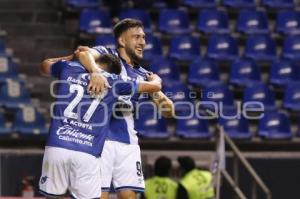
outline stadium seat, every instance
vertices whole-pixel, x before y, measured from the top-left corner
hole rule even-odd
[[[101,5],[100,4],[99,0],[66,0],[65,2],[67,6],[72,7],[70,8],[75,8],[80,9],[87,8],[91,9],[92,8],[97,8]]]
[[[268,34],[269,32],[268,23],[268,19],[266,13],[263,11],[248,10],[244,10],[239,13],[237,24],[237,31],[241,33],[250,34]]]
[[[95,10],[84,10],[80,12],[79,26],[80,32],[84,33],[93,34],[108,34],[112,33],[112,28],[111,19],[109,13],[105,11]]]
[[[293,11],[289,10],[287,11],[282,11],[278,12],[276,22],[276,30],[279,34],[280,33],[288,35],[299,35],[300,33],[300,12],[298,11]]]
[[[11,62],[10,59],[5,56],[1,56],[0,54],[0,82],[2,82],[6,80],[7,78],[16,79],[18,78],[18,74],[16,64]]]
[[[202,103],[200,108],[205,110],[206,109],[214,111],[218,111],[214,109],[217,108],[219,112],[219,110],[227,109],[231,109],[234,108],[234,99],[232,91],[227,86],[222,83],[218,83],[211,85],[204,88],[202,94]]]
[[[198,39],[194,37],[188,36],[178,36],[180,37],[176,37],[171,40],[170,52],[169,53],[170,58],[180,61],[191,61],[197,58],[198,57],[200,57],[200,44]]]
[[[149,13],[142,9],[128,9],[126,10],[122,10],[120,14],[120,18],[121,20],[127,18],[131,18],[140,20],[143,24],[144,28],[144,32],[147,33],[151,33],[151,19]]]
[[[104,46],[111,49],[116,49],[116,43],[115,38],[111,35],[100,35],[102,36],[97,36],[95,41],[95,45],[97,46],[99,45]]]
[[[286,58],[291,59],[297,61],[299,61],[300,59],[300,36],[290,36],[285,39],[283,49],[283,57]]]
[[[162,50],[162,46],[159,38],[150,34],[146,36],[146,45],[144,51],[144,59],[148,61],[150,61],[156,59],[156,57],[162,56],[163,55]]]
[[[229,79],[230,83],[235,85],[244,87],[249,86],[253,84],[261,82],[261,75],[259,66],[257,65],[255,61],[251,60],[243,59],[238,59],[240,60],[236,60],[231,66],[230,75]]]
[[[5,47],[5,43],[1,38],[0,40],[0,55],[5,55],[5,50],[6,52]]]
[[[271,112],[265,112],[263,117],[259,121],[258,135],[264,138],[269,139],[287,139],[292,137],[291,127],[289,118],[288,117],[285,113],[281,112],[273,111],[269,111]]]
[[[283,9],[290,8],[294,8],[295,6],[294,0],[262,0],[261,4],[266,7],[277,9]]]
[[[228,134],[231,138],[236,139],[249,139],[253,136],[252,135],[249,128],[249,124],[248,120],[241,115],[238,115],[236,109],[226,109],[222,112],[222,116],[220,116],[218,121],[220,125],[224,128],[225,133]]]
[[[183,11],[174,9],[164,9],[166,10],[162,10],[159,14],[159,21],[158,28],[160,32],[171,34],[186,34],[191,32],[189,25],[189,19],[187,13]]]
[[[207,53],[208,58],[210,58],[218,60],[227,60],[231,61],[237,59],[239,56],[238,50],[238,46],[236,40],[230,36],[226,35],[217,35],[213,36],[209,39]]]
[[[11,133],[11,129],[6,126],[6,122],[4,116],[4,115],[1,111],[0,113],[0,137],[5,136]]]
[[[205,87],[215,83],[220,82],[219,68],[218,67],[214,61],[207,59],[203,59],[199,58],[195,60],[194,61],[189,67],[188,80],[188,81],[190,84],[202,87]]]
[[[198,18],[197,27],[199,31],[204,33],[207,34],[227,34],[230,32],[229,27],[229,21],[227,13],[225,11],[217,10],[203,10],[198,14]]]
[[[276,49],[276,44],[274,40],[268,36],[260,35],[250,36],[247,40],[245,50],[245,57],[253,59],[256,61],[272,61],[277,58]]]
[[[176,122],[176,135],[182,138],[193,138],[191,139],[200,138],[209,138],[212,136],[209,130],[208,120],[203,120],[199,119],[194,115],[193,117],[186,119],[177,119]]]
[[[233,8],[253,8],[257,5],[255,5],[255,0],[222,0],[222,5]]]
[[[172,61],[163,57],[157,57],[155,60],[154,58],[150,65],[150,71],[158,75],[164,81],[170,82],[173,81],[180,81],[180,71],[178,65],[177,65]]]
[[[268,86],[263,83],[256,83],[258,84],[254,84],[248,87],[244,90],[243,103],[250,102],[259,102],[263,104],[264,106],[264,110],[274,110],[276,109],[275,100],[275,96],[274,92],[270,90]],[[255,104],[250,104],[252,105],[248,105],[248,107],[255,108],[259,107],[259,105]]]
[[[209,8],[216,7],[217,3],[216,0],[183,0],[183,4],[194,8]]]
[[[45,119],[44,119],[43,115],[39,112],[34,107],[30,106],[24,106],[17,110],[15,117],[12,127],[14,130],[22,135],[26,136],[35,135],[43,135],[47,134],[48,130],[46,127]]]
[[[140,106],[138,112],[139,113],[136,117],[135,123],[135,127],[139,134],[144,138],[167,138],[169,137],[169,133],[167,131],[166,120],[165,122],[164,118],[159,118],[157,113],[157,109],[156,108],[152,106],[147,104],[146,106]]]
[[[269,82],[273,85],[277,86],[284,87],[291,83],[292,82],[297,80],[297,74],[299,73],[296,66],[294,62],[289,60],[281,59],[282,60],[277,60],[272,63],[270,71]]]
[[[14,80],[8,79],[7,79],[5,83],[3,83],[0,89],[0,105],[3,105],[8,108],[18,108],[20,105],[25,104],[29,104],[30,102],[30,97],[26,89],[25,88],[23,83]]]
[[[163,91],[173,102],[182,101],[189,101],[193,100],[190,98],[190,91],[186,85],[180,81],[173,82],[169,82],[165,81],[163,87]]]
[[[288,109],[295,111],[299,111],[300,109],[300,82],[292,82],[294,83],[289,83],[286,88],[285,91],[284,95],[283,106]]]

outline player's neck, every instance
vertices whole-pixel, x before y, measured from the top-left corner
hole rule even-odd
[[[129,57],[125,51],[125,49],[124,48],[120,48],[118,49],[119,55],[123,60],[125,60],[126,63],[132,67],[134,66],[134,61],[131,59]]]

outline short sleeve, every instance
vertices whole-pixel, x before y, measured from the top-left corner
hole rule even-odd
[[[59,61],[51,65],[51,75],[54,77],[59,78],[62,71],[66,66],[66,62],[64,61]]]
[[[94,50],[98,52],[100,54],[108,54],[109,52],[107,48],[103,46],[96,46],[92,47],[92,50]]]
[[[114,94],[119,95],[133,95],[137,93],[138,93],[138,88],[139,84],[137,80],[125,80],[120,77],[118,79],[114,81],[112,87]]]

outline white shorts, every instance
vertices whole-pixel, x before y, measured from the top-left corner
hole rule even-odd
[[[110,185],[112,184],[115,191],[132,190],[138,192],[143,192],[145,187],[143,173],[142,171],[141,154],[139,145],[121,143],[116,141],[106,140],[104,146],[103,151],[101,157],[101,165],[102,191],[107,193],[110,189]]]
[[[53,197],[58,197],[64,195],[68,189],[73,198],[78,199],[85,199],[100,198],[101,194],[101,180],[100,159],[86,153],[70,150],[62,148],[52,147],[46,147],[44,154],[42,170],[42,174],[39,183],[39,188],[41,193],[46,196]]]

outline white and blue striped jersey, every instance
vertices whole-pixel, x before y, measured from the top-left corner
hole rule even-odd
[[[130,144],[138,144],[137,132],[134,127],[134,120],[133,113],[125,111],[126,112],[118,112],[117,115],[122,115],[121,118],[112,117],[110,124],[109,132],[107,136],[107,139]],[[140,66],[135,66],[133,67],[128,64],[121,58],[116,50],[104,47],[105,46],[96,46],[92,48],[100,54],[108,54],[106,53],[112,54],[120,58],[121,65],[122,67],[121,76],[127,76],[133,79],[140,80],[146,80],[146,75],[149,71]],[[137,94],[130,96],[120,98],[120,102],[121,101],[128,105],[133,106],[138,102],[140,96],[137,92]]]

